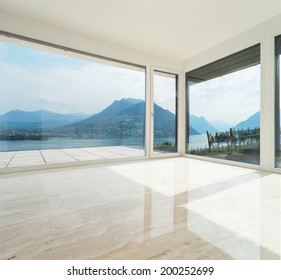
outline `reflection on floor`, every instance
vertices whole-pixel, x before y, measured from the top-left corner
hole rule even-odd
[[[281,175],[183,158],[173,158],[104,166],[71,168],[4,175],[0,177],[0,259],[280,259],[281,241],[281,204],[280,191]]]
[[[6,152],[0,152],[0,169],[3,168],[29,166],[42,165],[56,163],[62,163],[92,160],[112,159],[116,158],[137,157],[144,156],[145,154],[144,150],[142,149],[135,148],[123,146],[110,146],[106,147],[98,147],[82,148],[60,149],[38,150],[28,151]]]

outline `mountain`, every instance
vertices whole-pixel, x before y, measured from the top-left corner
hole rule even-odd
[[[189,134],[190,136],[195,135],[199,135],[202,134],[197,131],[191,126],[189,126]]]
[[[165,127],[168,125],[176,126],[175,125],[175,114],[171,113],[169,110],[165,109],[164,109],[155,103],[154,104],[154,129]]]
[[[119,100],[115,100],[112,104],[103,110],[99,113],[85,119],[80,122],[78,122],[73,126],[85,126],[90,125],[96,123],[101,123],[110,119],[117,115],[122,111],[130,107],[139,103],[144,102],[144,101],[138,99],[126,98]]]
[[[229,124],[220,120],[215,120],[217,121],[208,121],[211,125],[219,131],[227,131],[233,126]]]
[[[68,135],[72,134],[78,137],[87,138],[120,137],[144,137],[145,121],[145,103],[143,100],[127,98],[126,99],[116,100],[110,105],[99,113],[81,121],[66,126],[60,129],[60,133],[68,134]],[[176,119],[174,114],[168,110],[154,103],[154,137],[174,137],[175,133],[175,127]],[[190,135],[196,135],[201,134],[191,127],[190,130]]]
[[[121,102],[123,100],[124,102],[124,100],[132,104],[136,104],[144,101],[140,99],[128,98],[123,98],[122,100],[121,98]]]
[[[90,138],[143,137],[145,133],[145,102],[139,99],[125,98],[120,100],[116,100],[111,104],[99,113],[91,116],[90,117],[82,114],[59,114],[48,111],[40,110],[32,112],[27,112],[19,110],[10,111],[0,117],[0,128],[18,129],[20,131],[41,132],[48,129],[48,134],[60,137],[70,137],[92,139]],[[174,137],[176,132],[175,128],[176,120],[175,114],[154,103],[154,137]],[[201,134],[190,125],[190,135],[197,135]]]
[[[241,129],[245,130],[249,128],[252,129],[257,128],[255,127],[260,127],[260,112],[258,112],[252,115],[247,119],[239,123],[234,127],[236,130]]]
[[[189,117],[189,122],[191,127],[195,129],[195,130],[201,134],[205,134],[206,132],[207,131],[211,133],[218,132],[218,130],[209,123],[203,116],[199,117],[196,116],[191,114]]]
[[[137,99],[122,99],[120,100],[116,100],[110,105],[99,113],[81,121],[68,125],[60,130],[62,131],[60,132],[69,134],[73,133],[78,137],[88,138],[97,137],[95,138],[112,137],[143,137],[145,126],[145,102]],[[174,136],[175,132],[175,115],[169,111],[164,109],[158,105],[154,103],[154,135],[157,137],[165,137]]]
[[[52,112],[45,110],[39,110],[30,112],[26,111],[18,110],[12,110],[0,116],[0,128],[24,129],[32,130],[37,129],[49,129],[58,127],[75,122],[87,117],[87,115],[81,113],[73,114],[61,114]]]

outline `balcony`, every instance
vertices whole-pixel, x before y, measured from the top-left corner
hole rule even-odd
[[[110,159],[118,159],[133,157],[139,157],[144,156],[144,150],[130,147],[122,146],[109,146],[107,147],[96,147],[82,148],[60,149],[39,150],[29,151],[3,152],[0,153],[0,170],[16,167],[40,166],[44,165],[60,163],[70,163],[101,160]]]

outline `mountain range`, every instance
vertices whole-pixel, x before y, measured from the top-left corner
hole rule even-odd
[[[73,135],[76,137],[89,138],[98,137],[96,138],[111,137],[139,137],[144,135],[145,111],[145,103],[142,99],[124,98],[115,101],[99,113],[90,116],[81,113],[73,114],[61,114],[52,112],[45,110],[40,110],[29,112],[18,110],[12,110],[0,116],[0,129],[11,129],[29,131],[50,131],[58,136],[68,136]],[[175,125],[176,121],[175,114],[154,103],[154,137],[173,137],[175,134]],[[190,114],[189,119],[190,124],[189,129],[189,135],[195,135],[204,134],[208,131],[214,133],[221,131],[227,130],[231,127],[223,121],[208,121],[203,116],[199,117]],[[260,112],[258,112],[236,125],[235,129],[243,129],[259,127],[260,117]]]
[[[31,112],[24,111],[20,110],[12,110],[0,116],[0,128],[23,129],[31,130],[42,129],[51,129],[59,127],[64,126],[71,123],[76,122],[89,116],[81,113],[71,114],[60,114],[45,110],[39,110]]]
[[[203,116],[199,117],[196,116],[191,114],[189,117],[189,122],[191,127],[195,129],[200,134],[205,134],[207,130],[208,131],[211,133],[219,132],[218,131],[218,129],[217,129],[210,124]]]
[[[252,129],[258,127],[260,127],[260,112],[258,112],[252,115],[244,121],[243,121],[239,123],[234,127],[236,130],[241,129],[239,130],[244,129],[244,130],[249,128]]]
[[[85,138],[100,137],[143,137],[145,132],[145,103],[143,100],[129,99],[124,98],[120,100],[116,100],[109,106],[99,113],[90,117],[80,121],[61,128],[60,129],[60,133],[70,134]],[[175,125],[176,119],[174,114],[169,111],[164,109],[158,105],[154,103],[154,135],[157,137],[173,137],[175,134]]]
[[[199,117],[192,115],[191,114],[189,118],[190,122],[190,125],[197,130],[201,134],[205,134],[206,132],[207,131],[211,133],[216,133],[216,132],[229,130],[232,126],[222,121],[207,121],[203,116]],[[236,130],[240,129],[238,130],[244,129],[242,130],[253,129],[259,127],[260,127],[260,112],[257,112],[245,120],[241,122],[234,126],[235,131]],[[281,112],[280,115],[281,117]],[[281,118],[280,121],[281,123]]]
[[[228,130],[230,129],[231,125],[225,122],[220,120],[215,120],[217,121],[208,121],[211,125],[219,131],[223,131]]]

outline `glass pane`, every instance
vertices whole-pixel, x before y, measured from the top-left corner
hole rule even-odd
[[[212,78],[204,81],[193,79],[187,80],[188,92],[188,114],[187,118],[189,124],[187,142],[187,152],[191,154],[215,158],[254,164],[260,164],[260,64],[234,71],[235,62],[233,62],[231,73],[225,74],[223,67],[219,73],[218,68]],[[221,65],[224,65],[222,60]]]
[[[63,54],[44,51],[15,44],[1,42],[0,47],[0,157],[1,168],[17,166],[80,161],[145,156],[145,150],[144,134],[145,128],[145,68],[113,63],[106,61],[97,63],[90,57],[70,53]]]
[[[177,75],[173,74],[164,73],[156,71],[154,73],[154,131],[153,150],[154,154],[165,153],[173,153],[177,152]]]

